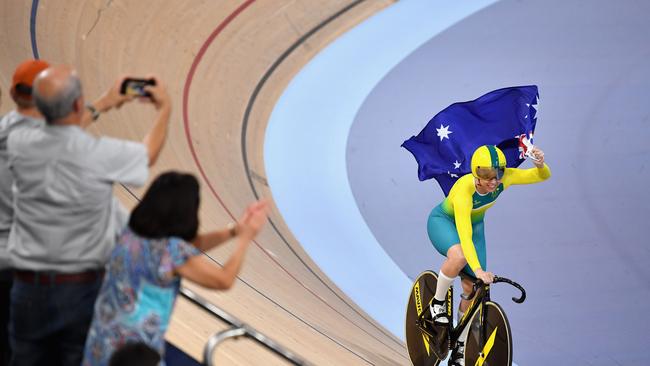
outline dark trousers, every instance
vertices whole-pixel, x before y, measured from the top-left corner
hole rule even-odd
[[[52,365],[57,366],[79,366],[82,360],[86,337],[92,319],[95,301],[102,283],[102,277],[81,283],[30,283],[22,281],[15,276],[11,296],[10,338],[13,352],[11,362],[12,366]]]
[[[12,279],[13,277],[12,270],[6,269],[4,270],[0,270],[0,366],[4,366],[9,365],[9,361],[11,356],[11,350],[9,344],[9,335],[8,331],[9,321],[10,295],[12,284]]]

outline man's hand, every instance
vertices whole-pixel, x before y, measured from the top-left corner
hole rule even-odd
[[[135,98],[132,96],[120,94],[120,89],[123,82],[127,77],[123,76],[116,80],[116,81],[109,90],[108,90],[99,98],[93,103],[94,107],[100,112],[105,112],[113,108],[119,108],[126,102],[133,100]]]
[[[144,90],[150,93],[151,97],[147,98],[153,103],[157,110],[164,110],[162,109],[171,110],[171,100],[167,92],[165,84],[157,77],[150,74],[147,78],[154,79],[157,85],[149,85],[145,86]]]

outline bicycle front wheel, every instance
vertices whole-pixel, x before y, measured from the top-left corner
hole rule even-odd
[[[472,319],[469,324],[471,328],[466,340],[465,353],[465,365],[488,366],[512,366],[512,343],[511,330],[506,316],[501,306],[496,303],[491,301],[487,301],[480,311],[476,311]],[[484,322],[481,327],[481,318]]]

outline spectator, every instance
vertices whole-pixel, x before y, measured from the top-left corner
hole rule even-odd
[[[161,356],[153,349],[144,343],[128,343],[122,347],[121,347],[114,352],[109,361],[109,366],[157,366],[161,360]]]
[[[44,122],[32,99],[32,88],[34,80],[39,73],[50,66],[47,62],[39,60],[26,60],[17,67],[13,75],[10,94],[17,108],[0,119],[0,366],[8,365],[10,358],[10,352],[8,330],[10,296],[13,274],[10,265],[7,250],[7,244],[13,216],[13,197],[11,189],[13,180],[8,168],[7,139],[10,132],[18,129],[27,128],[42,127]]]
[[[13,350],[12,365],[79,365],[97,294],[103,278],[105,264],[114,245],[118,223],[118,207],[112,193],[113,183],[142,186],[148,177],[148,165],[154,163],[164,143],[171,108],[169,98],[161,81],[147,89],[152,95],[149,100],[158,111],[155,121],[142,143],[133,142],[104,137],[93,137],[80,128],[102,113],[132,99],[119,93],[121,79],[91,106],[85,106],[80,81],[75,71],[67,66],[55,66],[41,72],[35,80],[33,93],[35,102],[46,121],[44,128],[15,131],[8,138],[9,165],[14,178],[14,221],[9,238],[8,251],[14,269],[14,283],[11,294],[10,335]]]
[[[227,289],[231,287],[241,267],[246,249],[266,221],[266,202],[258,202],[249,206],[237,224],[225,229],[197,236],[199,201],[199,184],[192,175],[169,172],[158,177],[133,211],[128,226],[120,237],[108,263],[106,275],[95,306],[95,312],[86,345],[83,366],[106,365],[110,354],[126,342],[144,342],[164,356],[164,337],[175,300],[179,290],[181,276],[206,287],[216,289]],[[199,251],[206,251],[234,237],[238,237],[237,248],[221,269]]]

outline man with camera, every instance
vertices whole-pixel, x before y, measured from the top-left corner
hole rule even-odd
[[[15,131],[8,137],[9,166],[14,179],[14,205],[15,219],[9,236],[8,251],[14,270],[14,283],[11,295],[10,335],[14,354],[12,365],[80,365],[86,336],[93,314],[94,303],[102,282],[104,267],[122,224],[119,205],[113,196],[113,184],[118,183],[141,187],[146,182],[149,167],[155,162],[165,141],[171,110],[169,95],[158,79],[143,88],[148,94],[146,98],[158,111],[153,124],[141,143],[106,137],[93,137],[82,128],[97,119],[100,114],[132,100],[134,96],[119,93],[124,79],[119,80],[101,97],[91,104],[86,105],[79,78],[70,66],[54,66],[38,74],[33,87],[34,101],[46,122],[43,128]]]

